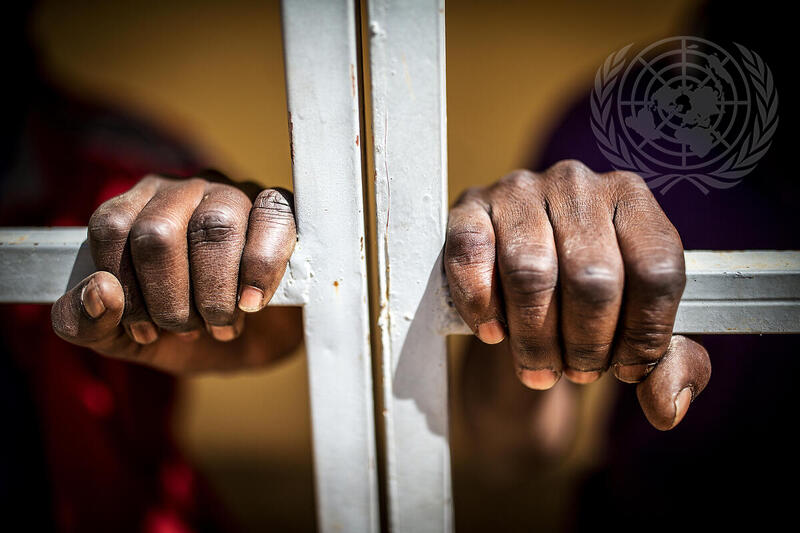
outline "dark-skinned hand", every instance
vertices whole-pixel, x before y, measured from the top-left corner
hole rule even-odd
[[[531,389],[550,389],[563,375],[577,384],[593,383],[609,368],[620,381],[638,383],[637,393],[642,410],[653,426],[662,430],[671,429],[683,419],[690,404],[707,385],[712,367],[706,350],[691,338],[672,334],[675,315],[686,282],[683,249],[679,235],[640,176],[624,172],[597,174],[577,161],[562,161],[540,174],[523,170],[514,172],[489,187],[468,190],[450,211],[444,263],[454,305],[481,341],[492,344],[502,342],[506,336],[519,380]]]
[[[97,270],[60,298],[52,307],[52,324],[57,334],[69,342],[89,348],[104,355],[153,366],[172,373],[188,373],[211,370],[230,370],[259,366],[291,351],[299,343],[302,333],[299,308],[265,308],[279,284],[296,242],[291,193],[270,188],[250,197],[239,188],[213,179],[197,178],[178,180],[149,175],[127,192],[100,205],[89,221],[89,244]],[[220,178],[212,173],[205,177]]]

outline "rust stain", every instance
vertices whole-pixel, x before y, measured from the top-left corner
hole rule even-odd
[[[355,145],[358,146],[359,146],[359,141],[360,143],[359,136],[357,133],[355,140]]]
[[[356,96],[356,86],[355,73],[354,66],[351,62],[350,67],[351,84],[352,90],[352,97],[355,98]]]
[[[16,244],[20,244],[27,240],[30,236],[28,234],[24,234],[11,241],[5,242],[0,244],[6,244],[11,245]]]

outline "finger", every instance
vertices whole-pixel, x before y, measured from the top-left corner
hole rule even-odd
[[[549,214],[553,227],[559,264],[561,318],[560,329],[562,337],[565,376],[575,383],[589,383],[597,380],[607,368],[622,300],[624,276],[622,259],[612,221],[613,205],[607,195],[601,194],[601,185],[596,175],[582,165],[571,164],[554,166],[547,172],[558,172],[559,188],[548,195]]]
[[[125,334],[120,324],[125,302],[123,289],[117,278],[108,272],[101,271],[90,275],[56,301],[51,310],[51,318],[54,331],[62,338],[70,343],[91,348],[108,355],[116,355],[134,344]]]
[[[88,239],[93,259],[97,269],[111,272],[121,283],[125,297],[125,308],[122,324],[131,337],[141,345],[154,341],[157,337],[157,331],[147,312],[132,262],[130,246],[128,240],[130,231],[137,216],[166,180],[156,176],[147,176],[127,192],[105,202],[93,213],[88,225]]]
[[[705,388],[710,378],[711,366],[708,354],[704,347],[695,341],[683,336],[673,336],[666,352],[646,379],[637,386],[637,394],[641,408],[652,425],[659,430],[668,430],[676,426],[684,417],[691,403]]]
[[[261,192],[256,198],[250,211],[248,229],[240,266],[240,289],[239,308],[246,312],[255,312],[261,310],[271,299],[283,276],[296,243],[296,232],[293,208],[293,199],[290,192],[280,189],[268,189]]]
[[[475,194],[467,192],[450,211],[444,255],[444,265],[452,300],[459,314],[480,339],[487,344],[497,344],[505,338],[504,318],[501,308],[499,281],[496,276],[495,257],[495,236],[491,220],[484,202]]]
[[[558,277],[558,265],[551,225],[545,209],[545,203],[535,175],[523,171],[514,173],[500,181],[492,190],[491,215],[496,237],[497,263],[505,306],[511,349],[519,378],[529,388],[542,390],[552,387],[560,378],[562,366],[558,336],[558,308],[555,291]]]
[[[195,209],[202,199],[207,185],[203,180],[192,179],[183,181],[165,183],[142,210],[131,228],[130,237],[131,253],[136,274],[150,317],[157,326],[167,331],[184,332],[195,330],[203,326],[191,302],[187,234],[189,221]]]
[[[227,342],[231,341],[239,337],[243,332],[245,324],[245,313],[237,309],[236,309],[230,325],[220,326],[207,325],[207,330],[217,341]]]
[[[626,281],[624,307],[612,362],[615,374],[622,381],[637,382],[643,379],[665,352],[670,342],[675,318],[686,280],[683,251],[680,237],[655,200],[643,180],[634,174],[626,174],[622,176],[624,187],[618,195],[615,220],[616,232],[624,263]]]
[[[190,219],[188,227],[191,284],[195,307],[205,322],[208,329],[216,339],[229,339],[235,332],[233,325],[236,317],[239,268],[247,230],[247,223],[251,202],[244,193],[232,187],[213,183],[208,185],[206,192]]]

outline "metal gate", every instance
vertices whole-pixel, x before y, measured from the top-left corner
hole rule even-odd
[[[318,523],[321,531],[377,532],[380,522],[372,373],[373,355],[381,371],[379,384],[386,477],[387,522],[392,532],[446,532],[453,529],[448,429],[446,335],[471,333],[450,303],[440,258],[445,236],[447,205],[444,0],[367,0],[367,21],[362,21],[356,0],[284,0],[282,13],[298,242],[286,274],[269,305],[304,306],[304,331],[308,358]],[[686,255],[687,283],[675,323],[675,333],[800,333],[800,252],[754,251],[733,252],[689,251]],[[0,302],[50,303],[94,270],[86,242],[86,228],[0,228]],[[371,350],[367,250],[377,250],[377,350]],[[367,176],[363,138],[365,108],[370,110],[372,175]],[[365,199],[374,205],[374,235],[365,243]],[[360,86],[362,33],[369,55],[363,78],[372,98],[365,99]]]

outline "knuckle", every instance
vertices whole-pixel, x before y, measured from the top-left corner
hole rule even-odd
[[[294,214],[290,199],[287,195],[275,189],[268,189],[261,192],[254,201],[251,216],[254,220],[279,225],[289,225],[294,226]]]
[[[445,250],[446,260],[449,265],[458,267],[480,265],[494,260],[495,243],[492,236],[479,228],[462,227],[452,229],[448,232]]]
[[[156,325],[162,329],[169,331],[181,331],[186,330],[191,314],[189,309],[178,308],[180,309],[174,309],[157,311],[149,310],[151,318]]]
[[[189,223],[189,240],[193,243],[216,243],[228,241],[237,237],[241,237],[244,225],[244,221],[230,208],[226,206],[218,206],[213,208],[195,212]]]
[[[504,266],[501,272],[504,285],[508,292],[519,297],[528,297],[553,291],[558,283],[558,265],[556,256],[554,251],[544,251],[540,253],[514,257],[510,260],[504,262]]]
[[[457,206],[471,202],[475,202],[481,204],[483,203],[483,195],[485,188],[477,186],[473,186],[465,189],[459,196],[453,204]]]
[[[668,346],[671,335],[671,326],[658,324],[651,324],[633,328],[627,328],[622,335],[620,341],[625,348],[624,352],[629,356],[620,362],[624,364],[629,364],[650,363],[658,360],[662,357]]]
[[[170,179],[160,175],[152,173],[146,175],[141,179],[137,185],[152,186],[156,186],[167,181],[171,181]]]
[[[235,298],[227,298],[225,299],[216,299],[200,302],[197,306],[199,314],[203,317],[206,322],[213,325],[228,325],[232,323],[234,319],[236,309]]]
[[[149,217],[137,219],[132,226],[130,234],[132,247],[141,250],[165,251],[179,246],[185,242],[185,237],[181,225],[176,221],[170,218],[164,217]]]
[[[276,249],[268,250],[248,246],[243,250],[241,262],[244,272],[253,273],[270,278],[274,278],[282,274],[289,259],[288,255],[279,254]]]
[[[133,217],[123,210],[114,208],[113,204],[110,205],[107,203],[98,208],[91,217],[88,226],[88,232],[90,241],[98,244],[107,243],[115,243],[126,240],[131,227],[133,223]]]
[[[576,182],[585,180],[588,177],[595,174],[583,163],[577,160],[571,159],[566,159],[558,162],[551,166],[547,171],[548,174],[554,175],[564,180]]]
[[[665,296],[679,297],[683,292],[686,282],[684,258],[682,253],[670,253],[660,255],[648,254],[647,258],[636,262],[630,270],[630,283],[643,290],[649,295],[654,297]]]
[[[623,279],[615,269],[606,265],[588,265],[572,269],[564,278],[563,283],[565,292],[582,303],[600,305],[614,301],[621,295],[623,287]]]
[[[607,194],[605,194],[597,175],[584,164],[576,160],[561,160],[545,171],[548,203],[551,215],[555,219],[565,218],[581,220],[587,220],[592,218],[592,214],[599,209],[605,209],[608,202]]]
[[[646,182],[644,180],[640,175],[634,172],[617,170],[609,173],[608,176],[614,183],[624,187],[632,187],[639,188],[643,187],[647,188]]]
[[[605,361],[611,347],[611,343],[598,343],[594,344],[578,343],[569,343],[565,342],[565,348],[568,365],[572,368],[579,371],[592,371],[605,370]]]
[[[188,327],[193,321],[193,310],[189,302],[179,298],[172,300],[160,299],[156,301],[148,302],[147,311],[149,316],[157,326],[168,331],[187,331]]]
[[[525,189],[529,188],[535,179],[535,174],[529,170],[525,169],[516,169],[502,178],[499,183],[514,189]]]

